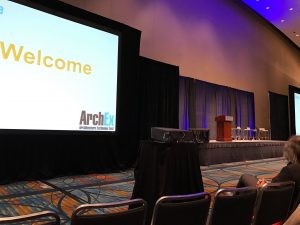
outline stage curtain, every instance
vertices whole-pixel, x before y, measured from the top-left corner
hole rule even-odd
[[[140,57],[139,89],[137,94],[139,98],[139,130],[140,140],[151,138],[151,127],[165,127],[178,128],[178,107],[179,102],[178,98],[179,74],[179,67],[150,59],[144,57]]]
[[[234,120],[231,127],[236,127],[238,126],[244,128],[249,127],[253,129],[255,127],[254,102],[254,95],[253,93],[231,88],[194,79],[182,76],[179,80],[179,126],[181,129],[198,128],[210,128],[210,139],[216,139],[216,126],[215,117],[219,115],[224,115],[233,116]]]
[[[272,140],[287,140],[289,136],[289,127],[288,100],[288,96],[283,95],[271,92],[269,92],[270,112],[271,137]]]

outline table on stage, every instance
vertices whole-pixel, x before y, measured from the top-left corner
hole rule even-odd
[[[143,198],[148,204],[147,224],[150,224],[151,217],[154,205],[159,197],[167,195],[190,194],[204,191],[200,166],[198,152],[198,146],[193,143],[163,143],[151,141],[141,141],[140,146],[140,150],[136,168],[134,172],[135,179],[135,183],[132,195],[132,198]]]

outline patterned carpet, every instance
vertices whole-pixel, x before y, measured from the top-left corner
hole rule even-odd
[[[95,174],[56,178],[44,181],[33,181],[13,183],[8,185],[0,185],[0,217],[9,216],[20,215],[45,210],[52,210],[57,212],[61,218],[61,224],[69,224],[70,217],[75,208],[82,204],[88,203],[111,202],[129,199],[131,195],[134,184],[134,180],[133,169],[119,173],[103,174]],[[246,173],[252,174],[269,179],[275,176],[286,163],[281,157],[273,159],[224,164],[220,164],[206,167],[201,167],[205,190],[212,194],[222,187],[234,187],[241,174]]]
[[[219,188],[230,187],[235,187],[241,175],[246,173],[250,174],[255,175],[260,178],[261,177],[265,178],[266,180],[270,180],[279,172],[282,167],[286,165],[286,161],[282,158],[275,158],[271,159],[257,160],[252,161],[233,163],[225,164],[221,164],[205,167],[201,167],[202,174],[203,178],[204,187],[205,191],[207,191],[211,193],[215,193]]]

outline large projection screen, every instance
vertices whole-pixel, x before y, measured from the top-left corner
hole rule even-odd
[[[115,33],[105,31],[88,25],[54,15],[24,5],[17,1],[0,0],[0,28],[1,32],[0,39],[0,127],[1,131],[14,131],[18,130],[27,131],[73,131],[97,132],[102,133],[106,131],[112,132],[116,131],[117,111],[117,89],[119,54],[119,36]]]
[[[295,106],[294,111],[295,109],[295,127],[296,131],[295,129],[297,135],[300,135],[300,93],[294,93],[294,100]]]
[[[293,86],[289,86],[289,102],[290,108],[289,106],[290,114],[290,118],[291,134],[294,135],[300,135],[300,88],[295,87]]]

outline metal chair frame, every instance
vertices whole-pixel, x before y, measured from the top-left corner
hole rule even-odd
[[[140,205],[140,207],[132,208],[131,209],[129,208],[127,212],[132,211],[136,211],[136,209],[144,208],[144,217],[143,221],[141,225],[143,225],[145,224],[147,208],[147,204],[145,200],[141,199],[133,199],[131,200],[121,201],[117,202],[107,203],[85,204],[81,205],[74,210],[72,214],[72,218],[76,217],[80,217],[81,215],[82,214],[88,211],[95,209],[114,208],[118,207],[127,206],[129,207],[133,205]],[[100,220],[102,215],[105,216],[110,215],[106,213],[104,214],[88,215],[84,215],[84,217],[92,217],[90,218],[97,216],[99,219]],[[111,213],[112,215],[117,214],[124,212],[125,211],[120,211],[122,212],[117,212]]]
[[[294,192],[295,182],[291,181],[287,181],[285,182],[280,182],[270,183],[260,188],[259,190],[257,202],[255,209],[254,216],[253,225],[256,225],[257,223],[257,219],[258,215],[261,205],[264,193],[264,190],[266,190],[269,188],[278,188],[283,187],[292,186]],[[290,197],[290,203],[286,213],[286,218],[282,218],[284,222],[285,219],[286,220],[289,215],[290,210],[292,201],[293,193],[292,193]],[[272,210],[271,208],[270,210]]]
[[[215,195],[214,201],[212,206],[212,210],[209,216],[207,225],[210,225],[214,216],[215,212],[214,211],[214,207],[218,198],[218,197],[223,195],[224,197],[229,198],[236,195],[237,194],[239,195],[248,192],[256,191],[256,199],[253,205],[253,209],[252,218],[253,220],[253,216],[258,196],[258,189],[255,187],[243,187],[241,188],[223,188],[218,190]],[[252,224],[252,219],[250,224]]]
[[[196,201],[196,200],[207,199],[211,200],[211,197],[209,193],[207,192],[201,192],[199,193],[192,194],[182,195],[164,196],[158,199],[154,207],[153,214],[151,222],[151,225],[155,225],[156,224],[157,216],[159,209],[160,205],[162,205],[165,203],[180,202],[180,203]],[[207,217],[208,219],[208,216]]]
[[[51,222],[52,221],[45,222],[45,224],[58,225],[60,224],[60,217],[55,212],[51,211],[40,211],[42,212],[32,213],[30,214],[17,216],[7,217],[0,218],[0,224],[9,224],[13,223],[26,222],[32,220],[40,219],[42,218],[51,217],[55,219],[55,221]]]

